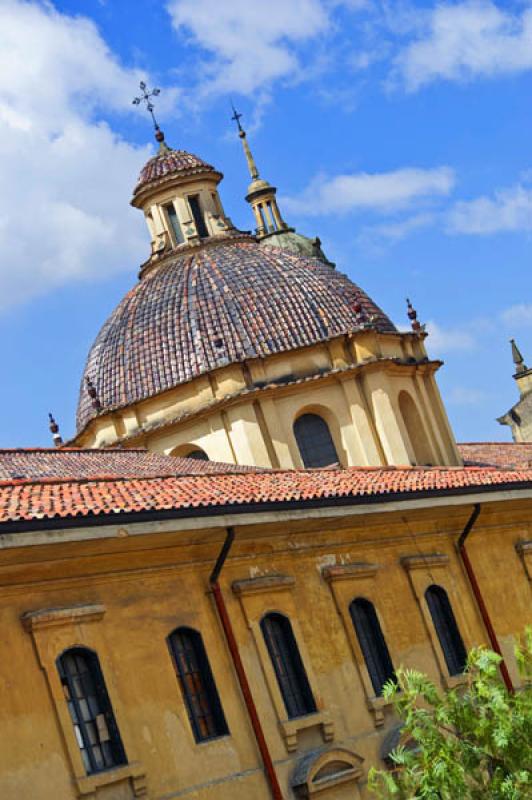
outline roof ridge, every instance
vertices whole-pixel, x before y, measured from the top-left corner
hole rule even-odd
[[[99,453],[103,452],[108,453],[127,453],[138,452],[160,456],[165,456],[165,454],[159,453],[154,453],[145,448],[138,447],[134,448],[105,447],[93,448],[88,448],[72,446],[65,446],[57,447],[53,446],[47,447],[31,446],[33,447],[0,447],[0,454],[5,453],[22,453],[47,452],[56,454],[77,452],[86,453]]]
[[[320,468],[269,469],[259,468],[255,471],[247,470],[228,472],[194,472],[180,473],[170,472],[166,474],[154,475],[116,475],[103,473],[89,476],[60,476],[37,478],[16,478],[0,479],[0,487],[23,485],[82,484],[110,482],[125,482],[134,481],[143,482],[169,480],[177,480],[195,478],[222,478],[230,480],[236,477],[288,475],[304,475],[315,476],[324,472],[327,476],[358,473],[363,474],[379,473],[399,473],[410,474],[415,472],[436,474],[445,472],[470,474],[481,473],[498,473],[508,475],[514,473],[530,473],[532,479],[532,468],[514,468],[491,466],[441,466],[427,467],[411,465],[399,466],[391,466],[366,466],[331,469],[326,467]]]
[[[480,446],[491,445],[506,445],[510,446],[521,445],[527,445],[532,446],[532,442],[520,442],[496,441],[469,441],[467,442],[457,442],[457,446],[464,445],[476,445]]]

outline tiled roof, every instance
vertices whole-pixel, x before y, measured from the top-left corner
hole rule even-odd
[[[88,481],[47,480],[38,482],[24,481],[0,482],[0,523],[100,516],[110,516],[116,520],[116,515],[139,512],[168,512],[195,515],[204,510],[244,510],[258,506],[265,510],[296,501],[325,505],[338,500],[352,503],[413,498],[417,496],[460,494],[509,488],[532,489],[532,470],[511,471],[475,468],[432,468],[392,467],[388,468],[359,468],[315,470],[269,471],[255,473],[133,479],[96,479]]]
[[[202,172],[215,172],[215,168],[195,155],[182,150],[168,149],[159,153],[148,161],[142,169],[134,191],[134,196],[152,184],[158,185],[166,179],[171,177],[176,174],[186,174]]]
[[[20,479],[39,480],[48,478],[73,479],[86,479],[102,476],[122,478],[136,478],[253,471],[255,468],[164,455],[150,452],[142,449],[128,449],[124,450],[67,448],[61,449],[34,448],[30,449],[0,449],[0,480]]]
[[[367,318],[371,317],[379,330],[394,332],[396,328],[373,301],[344,275],[316,259],[260,247],[252,238],[241,241],[225,241],[181,255],[150,273],[128,293],[102,328],[90,352],[82,381],[77,420],[79,432],[94,414],[85,385],[85,375],[92,380],[104,411],[138,402],[219,367],[246,359],[260,357],[316,343],[344,333],[360,329],[362,322],[354,307],[359,301]]]
[[[488,442],[478,442],[474,443],[458,443],[458,449],[466,464],[473,466],[485,466],[489,465],[501,468],[518,469],[532,468],[532,443]]]

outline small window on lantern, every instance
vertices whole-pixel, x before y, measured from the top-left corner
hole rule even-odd
[[[176,210],[173,203],[164,207],[169,226],[171,238],[172,238],[174,246],[184,242],[184,237]]]

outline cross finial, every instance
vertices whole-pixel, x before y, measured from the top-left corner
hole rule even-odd
[[[236,110],[233,103],[231,102],[232,109],[233,111],[233,115],[231,119],[235,121],[237,125],[240,138],[244,138],[246,134],[241,124],[240,120],[243,115]]]
[[[150,91],[147,87],[147,84],[142,80],[139,85],[142,93],[140,96],[135,97],[132,101],[133,104],[139,106],[142,102],[146,102],[146,110],[150,113],[156,134],[154,135],[158,142],[164,142],[164,135],[160,129],[154,114],[154,107],[151,98],[160,95],[160,88],[154,88]]]

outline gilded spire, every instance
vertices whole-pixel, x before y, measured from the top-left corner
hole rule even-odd
[[[243,147],[249,170],[253,181],[257,180],[259,177],[258,169],[248,143],[246,133],[242,126],[240,121],[242,114],[237,112],[233,104],[232,104],[233,115],[232,119],[236,122],[238,129],[238,134],[242,142]]]
[[[516,366],[516,374],[520,374],[527,371],[528,369],[527,365],[525,364],[524,359],[514,339],[510,340],[511,345],[513,361]]]

